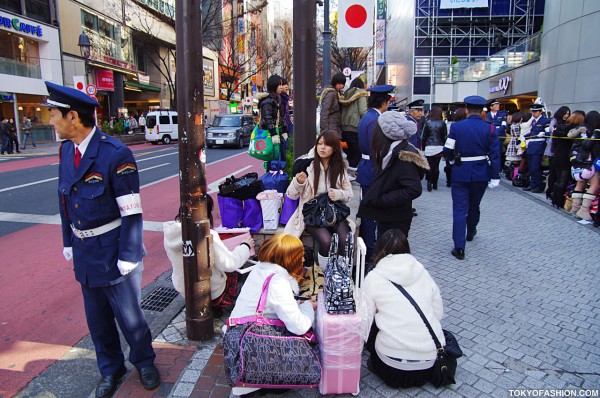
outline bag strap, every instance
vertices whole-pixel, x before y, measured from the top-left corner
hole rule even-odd
[[[256,314],[262,316],[266,303],[269,285],[272,278],[274,277],[275,273],[271,273],[265,280],[262,287],[261,296],[260,296],[256,311]]]
[[[265,280],[263,284],[261,294],[257,306],[256,311],[256,315],[238,318],[229,318],[226,322],[227,326],[241,325],[252,322],[263,323],[275,326],[286,326],[283,322],[279,320],[264,318],[263,315],[267,297],[269,285],[272,278],[274,277],[275,273],[271,273]]]
[[[421,318],[425,324],[430,333],[433,340],[438,351],[439,352],[443,352],[443,348],[440,342],[434,332],[429,322],[418,305],[409,293],[401,286],[391,281],[390,281],[409,301],[414,307],[419,314]]]

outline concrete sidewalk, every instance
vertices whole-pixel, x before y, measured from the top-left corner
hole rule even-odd
[[[553,209],[546,203],[542,194],[525,193],[506,182],[496,189],[487,191],[482,204],[482,217],[475,240],[467,245],[465,261],[459,261],[450,255],[452,222],[450,190],[441,180],[439,190],[424,193],[414,204],[419,214],[413,221],[410,238],[412,252],[427,268],[440,287],[445,307],[444,327],[454,332],[466,355],[458,361],[457,384],[439,390],[430,385],[416,389],[400,390],[390,389],[366,368],[367,353],[363,353],[360,397],[403,397],[426,396],[455,397],[507,397],[512,389],[582,390],[600,389],[600,304],[598,297],[600,271],[598,267],[600,230],[579,224],[564,212]],[[115,397],[229,397],[231,392],[224,379],[222,351],[219,332],[211,341],[198,343],[188,341],[185,336],[185,314],[181,311],[155,340],[158,356],[157,363],[165,380],[160,389],[150,392],[141,390],[136,371],[131,372]],[[287,397],[320,397],[317,390],[293,390],[283,395]],[[218,333],[223,321],[217,321],[214,327]]]

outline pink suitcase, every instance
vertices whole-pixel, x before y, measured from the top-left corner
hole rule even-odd
[[[321,353],[321,361],[322,369],[319,390],[321,394],[342,394],[347,393],[357,395],[359,391],[363,344],[363,335],[362,314],[357,304],[357,312],[353,314],[328,314],[325,307],[323,292],[318,294],[318,305],[316,317],[316,332]],[[366,251],[362,239],[358,238],[357,247],[358,286],[360,287],[364,278],[364,255]]]

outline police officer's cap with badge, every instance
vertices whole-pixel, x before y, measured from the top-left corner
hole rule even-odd
[[[418,99],[408,104],[407,107],[410,110],[414,110],[412,109],[419,110],[423,110],[424,108],[424,102],[426,102],[422,99]]]
[[[90,97],[86,94],[76,89],[59,85],[48,81],[45,82],[49,95],[45,103],[41,104],[41,106],[66,109],[76,111],[83,114],[93,114],[96,107],[101,106],[98,102]]]
[[[395,87],[395,86],[387,84],[385,85],[378,85],[367,88],[367,91],[371,93],[371,95],[389,95],[394,91]]]
[[[490,102],[489,106],[491,107],[497,104],[500,104],[500,101],[498,99],[494,99]]]
[[[537,103],[535,103],[531,105],[530,108],[531,111],[543,111],[544,107],[543,104]]]
[[[480,96],[469,96],[464,99],[465,106],[469,109],[483,109],[487,104],[487,103],[486,99]]]

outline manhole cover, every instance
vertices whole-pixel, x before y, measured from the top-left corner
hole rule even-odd
[[[158,287],[153,291],[145,298],[141,301],[141,308],[145,310],[158,312],[162,312],[173,300],[178,294],[176,290],[172,288]]]

